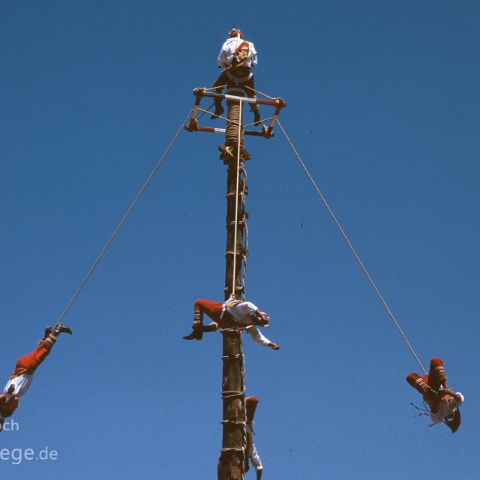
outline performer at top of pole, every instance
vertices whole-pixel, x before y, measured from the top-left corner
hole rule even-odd
[[[230,93],[239,94],[242,96],[246,95],[251,98],[256,98],[254,87],[253,69],[257,64],[257,53],[253,43],[244,39],[241,31],[234,27],[229,31],[227,40],[223,44],[218,57],[219,67],[224,69],[213,86],[216,93],[221,93],[223,88],[226,86]],[[215,98],[215,111],[212,117],[214,119],[223,114],[224,110],[221,103],[221,99]],[[257,126],[261,122],[258,104],[251,104],[250,109],[254,115],[254,121]]]

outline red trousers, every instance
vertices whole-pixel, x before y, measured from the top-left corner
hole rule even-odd
[[[447,377],[443,361],[437,357],[431,359],[429,373],[422,377],[416,373],[409,373],[406,378],[407,382],[414,388],[421,393],[425,401],[433,408],[438,400],[435,394],[430,391],[429,387],[437,392],[441,385],[446,385]]]
[[[220,324],[222,319],[221,319],[223,307],[223,303],[202,299],[198,299],[194,305],[194,319],[193,321],[194,325],[203,325],[203,315],[205,314],[209,316],[212,320]]]
[[[25,373],[28,374],[33,374],[38,366],[41,364],[50,352],[51,346],[42,340],[39,345],[34,351],[23,357],[22,357],[17,361],[15,370],[11,376],[14,377]]]

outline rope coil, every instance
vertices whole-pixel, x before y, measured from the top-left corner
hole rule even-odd
[[[239,425],[243,426],[246,425],[246,421],[236,420],[232,420],[228,419],[226,420],[222,420],[221,424],[228,425]]]
[[[242,329],[227,328],[223,328],[221,331],[222,334],[226,335],[230,335],[234,336],[240,334],[242,330]]]
[[[235,453],[244,453],[246,449],[242,448],[236,448],[232,447],[230,448],[222,448],[221,451],[222,454]]]
[[[243,354],[237,354],[233,355],[226,355],[222,356],[222,359],[225,361],[233,361],[243,357]]]
[[[236,298],[236,260],[237,256],[238,218],[239,193],[240,171],[240,165],[241,139],[242,117],[243,101],[239,99],[239,118],[238,127],[237,150],[237,167],[236,171],[235,210],[235,220],[234,241],[233,268],[232,291],[232,295]]]
[[[222,392],[222,399],[231,399],[239,397],[243,397],[245,394],[245,392],[243,390],[242,392],[238,391],[224,391],[226,392]]]

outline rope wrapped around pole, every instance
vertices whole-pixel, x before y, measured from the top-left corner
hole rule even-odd
[[[247,253],[247,238],[245,200],[247,190],[244,163],[249,156],[244,147],[244,132],[242,122],[243,100],[227,100],[228,120],[222,157],[227,167],[227,205],[226,226],[227,232],[225,286],[224,295],[226,300],[231,298],[244,299],[245,293],[244,277],[245,271],[245,260]],[[232,325],[222,330],[223,336],[223,372],[222,377],[223,425],[222,447],[218,465],[218,480],[244,480],[246,459],[246,426],[244,364],[241,331]]]

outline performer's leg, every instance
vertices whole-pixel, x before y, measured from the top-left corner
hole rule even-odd
[[[225,72],[222,72],[218,78],[213,85],[214,93],[221,93],[223,88],[228,82]],[[221,98],[215,97],[214,98],[215,111],[210,118],[214,119],[219,117],[218,116],[223,114],[224,111]]]
[[[219,302],[211,301],[203,299],[200,299],[195,302],[194,309],[194,326],[197,321],[199,325],[203,325],[203,314],[208,315],[212,320],[216,322],[220,321],[221,316],[223,308],[223,303]]]
[[[254,76],[252,73],[252,75],[249,79],[245,81],[244,85],[246,94],[247,93],[248,98],[256,98],[256,95],[254,83]],[[252,108],[257,105],[252,104]]]
[[[204,310],[200,302],[202,302],[201,299],[200,301],[196,301],[194,305],[193,322],[193,328],[201,328],[203,325],[203,318]]]
[[[194,307],[193,329],[192,334],[182,337],[187,340],[194,340],[192,339],[200,340],[203,336],[203,331],[212,331],[216,329],[209,326],[205,327],[203,325],[203,315],[205,314],[209,316],[214,322],[218,323],[220,320],[223,308],[223,303],[211,301],[203,299],[200,299],[195,302]]]
[[[227,77],[224,71],[222,71],[222,72],[217,79],[213,85],[214,92],[217,93],[221,93],[222,89],[226,86],[228,82]]]
[[[435,393],[431,389],[428,382],[428,374],[423,377],[415,373],[409,373],[406,378],[407,382],[420,393],[422,394],[424,400],[429,406],[432,412],[437,410],[437,397]]]
[[[253,74],[252,74],[251,78],[245,82],[245,91],[247,92],[247,96],[250,98],[256,99],[256,95],[254,85],[254,78]],[[250,111],[252,111],[254,115],[254,119],[255,125],[257,125],[258,126],[261,120],[259,110],[259,106],[256,104],[250,104]]]
[[[447,377],[444,364],[442,360],[437,357],[433,357],[430,363],[429,379],[428,383],[433,390],[437,391],[441,386],[445,386],[447,381]]]
[[[424,377],[421,376],[416,373],[409,373],[406,378],[407,382],[421,394],[424,395],[429,391],[427,382],[426,382]]]
[[[56,340],[55,336],[50,335],[45,339],[40,341],[39,345],[34,351],[23,357],[22,357],[17,361],[15,370],[11,376],[17,376],[25,373],[28,374],[33,374],[38,367],[44,360],[50,352],[51,349]]]
[[[54,328],[48,326],[45,331],[44,338],[40,341],[38,346],[34,351],[18,360],[16,364],[16,368],[12,376],[17,376],[23,374],[33,374],[38,367],[44,360],[50,352],[57,339],[58,335],[63,333],[72,334],[71,329],[59,322]]]
[[[251,78],[245,83],[246,87],[249,87],[245,90],[247,90],[247,94],[249,98],[256,98],[256,95],[254,81],[254,75],[252,74]]]

